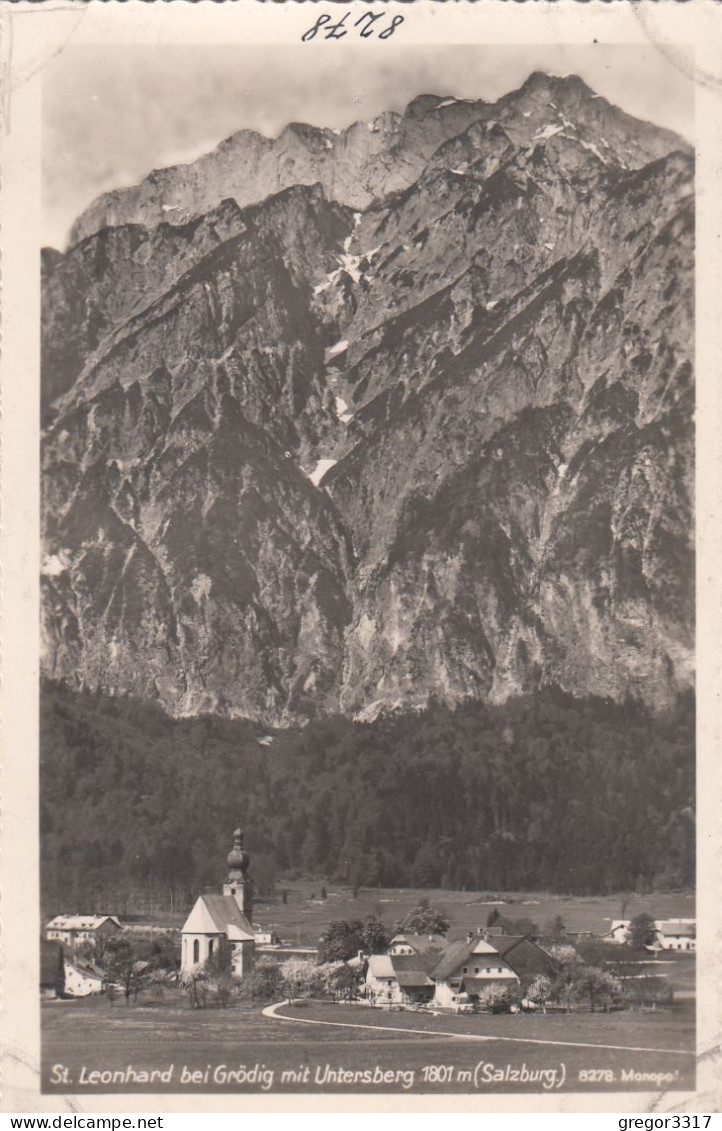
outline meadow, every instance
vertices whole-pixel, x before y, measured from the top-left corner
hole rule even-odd
[[[432,1016],[410,1011],[392,1013],[361,1007],[308,1002],[279,1008],[280,1017],[263,1016],[260,1004],[239,1003],[228,1009],[191,1010],[184,994],[168,990],[162,1000],[110,1005],[105,998],[43,1003],[43,1091],[67,1094],[153,1092],[425,1092],[649,1091],[691,1089],[694,1085],[694,1011],[687,1005],[652,1013]],[[167,1079],[149,1086],[134,1081],[133,1073],[161,1070]],[[105,1081],[92,1073],[109,1073]]]
[[[502,914],[511,918],[530,918],[542,928],[557,916],[561,917],[567,930],[601,935],[610,927],[612,919],[630,918],[646,911],[655,918],[695,917],[695,897],[693,891],[644,894],[613,894],[594,896],[570,896],[544,892],[457,891],[440,889],[386,888],[361,888],[355,898],[349,887],[330,884],[322,879],[308,879],[279,884],[274,899],[256,898],[253,922],[260,928],[274,931],[285,941],[295,945],[314,946],[330,921],[365,917],[373,913],[391,927],[422,899],[447,913],[453,928],[475,928],[484,926],[494,907]],[[157,915],[154,925],[181,928],[187,912],[168,913]],[[327,890],[325,899],[320,898],[324,885]],[[287,901],[284,905],[282,895],[285,890]]]
[[[157,1001],[143,994],[137,1003],[110,1005],[106,997],[42,1004],[44,1091],[60,1093],[165,1092],[441,1092],[646,1091],[694,1087],[694,1007],[687,1001],[662,1011],[531,1015],[432,1016],[410,1011],[390,1013],[365,1007],[308,1002],[282,1010],[283,1017],[264,1017],[261,1005],[239,1002],[226,1009],[192,1010],[185,995],[171,988]],[[362,889],[355,896],[348,888],[327,884],[326,899],[320,898],[323,881],[305,878],[281,887],[274,901],[257,901],[253,921],[293,944],[314,945],[330,921],[376,914],[391,927],[422,899],[445,911],[455,928],[483,926],[493,907],[509,918],[531,918],[541,926],[560,915],[569,931],[602,934],[626,906],[626,918],[646,911],[657,918],[694,916],[692,893],[566,897],[549,893],[471,892],[419,889]],[[665,976],[674,989],[694,990],[694,956],[669,954],[645,972]],[[168,1079],[150,1086],[125,1078],[91,1078],[91,1072],[115,1072],[129,1068],[162,1071]],[[135,931],[181,928],[185,911],[130,924]]]

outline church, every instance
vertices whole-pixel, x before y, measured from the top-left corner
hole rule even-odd
[[[228,873],[220,894],[206,894],[199,896],[182,929],[181,977],[189,975],[203,966],[208,959],[225,947],[230,947],[232,972],[240,977],[250,974],[254,969],[255,949],[255,938],[251,922],[252,908],[251,882],[248,876],[249,855],[243,848],[243,833],[239,827],[234,834],[234,844],[227,858]]]

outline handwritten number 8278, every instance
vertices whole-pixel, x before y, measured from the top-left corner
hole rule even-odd
[[[382,40],[390,38],[400,24],[404,22],[404,17],[398,14],[393,17],[388,25],[382,28],[377,28],[376,24],[378,20],[384,19],[385,13],[376,14],[371,12],[366,12],[350,26],[354,28],[359,28],[359,36],[365,39],[375,35]],[[351,13],[347,11],[341,19],[336,22],[332,22],[332,16],[328,14],[323,14],[319,16],[315,24],[304,33],[301,38],[304,43],[313,40],[320,31],[325,39],[339,39],[345,37],[349,29],[345,25]]]

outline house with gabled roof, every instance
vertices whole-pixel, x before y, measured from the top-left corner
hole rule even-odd
[[[668,920],[657,920],[656,925],[658,946],[664,950],[679,950],[692,952],[696,950],[696,919],[670,919]]]
[[[91,943],[101,936],[114,935],[123,930],[122,924],[114,915],[57,915],[46,925],[45,936],[48,941],[56,941],[67,946],[76,947]]]
[[[455,1009],[474,1004],[491,986],[508,986],[520,982],[519,976],[493,945],[480,935],[475,936],[448,944],[429,976],[435,981],[435,990],[432,1002],[433,1007]]]
[[[522,981],[540,974],[552,976],[556,973],[554,964],[549,954],[533,939],[526,935],[506,935],[493,938],[493,945],[499,954]]]
[[[78,998],[102,993],[105,986],[105,972],[91,961],[77,957],[72,953],[64,955],[64,995]]]
[[[240,978],[252,972],[255,959],[255,935],[251,921],[252,903],[250,880],[247,873],[250,858],[243,848],[243,834],[240,828],[234,832],[234,845],[227,858],[228,872],[220,893],[210,893],[199,896],[181,931],[181,977],[187,977],[204,966],[206,962],[225,948],[230,949],[232,971]]]
[[[423,1004],[430,1002],[433,996],[435,985],[430,975],[430,971],[437,963],[437,954],[418,955],[414,954],[388,954],[382,955],[372,955],[368,957],[365,980],[365,995],[372,1004],[383,1006]]]
[[[401,956],[418,955],[433,953],[440,954],[447,944],[447,938],[440,934],[421,934],[406,932],[398,932],[391,940],[388,950],[388,954]]]
[[[696,950],[696,918],[678,919],[657,920],[654,922],[655,938],[647,947],[648,950],[677,950],[693,952]],[[622,944],[628,942],[631,937],[631,920],[613,920],[610,929],[603,937],[603,940]]]

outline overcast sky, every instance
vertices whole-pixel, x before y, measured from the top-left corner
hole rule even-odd
[[[43,235],[45,244],[62,248],[71,222],[101,191],[138,182],[153,169],[194,159],[237,130],[251,128],[275,137],[289,121],[303,121],[339,129],[388,109],[400,111],[419,93],[494,100],[519,86],[533,70],[580,75],[591,87],[631,114],[670,128],[693,141],[693,85],[680,68],[652,47],[554,45],[421,47],[347,47],[331,54],[325,44],[283,47],[193,46],[68,46],[46,67],[43,84]]]

